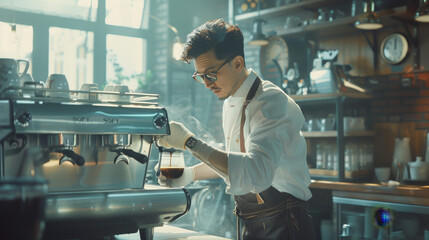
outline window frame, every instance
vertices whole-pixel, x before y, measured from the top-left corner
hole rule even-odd
[[[106,84],[106,38],[108,34],[140,38],[145,39],[148,45],[150,41],[150,34],[149,29],[141,29],[105,24],[105,18],[106,14],[105,12],[106,0],[99,0],[98,4],[96,21],[85,20],[48,15],[41,14],[22,11],[18,11],[4,8],[0,8],[0,21],[10,23],[28,25],[33,27],[33,51],[32,55],[33,71],[32,76],[39,81],[44,81],[49,76],[49,27],[55,27],[86,31],[90,31],[94,33],[94,40],[93,79],[96,84],[102,86]],[[143,64],[146,64],[142,69],[147,69],[147,57],[147,53],[143,53]],[[150,0],[145,0],[144,8],[150,8]],[[144,11],[148,13],[149,11]]]

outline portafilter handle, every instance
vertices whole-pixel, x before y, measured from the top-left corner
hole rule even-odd
[[[117,150],[112,150],[112,151],[117,153],[118,155],[122,154],[127,156],[130,157],[134,158],[134,159],[142,164],[144,164],[148,162],[148,157],[145,155],[134,151],[130,149],[115,149]]]
[[[68,157],[73,160],[73,162],[79,166],[83,166],[85,162],[85,160],[82,156],[77,154],[72,150],[64,149],[65,150],[61,150],[55,151],[64,154],[64,156]]]

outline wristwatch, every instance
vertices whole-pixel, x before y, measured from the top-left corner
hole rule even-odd
[[[188,138],[188,139],[185,144],[185,146],[189,148],[189,149],[193,149],[196,145],[197,143],[197,139],[193,138],[195,137],[192,137]]]

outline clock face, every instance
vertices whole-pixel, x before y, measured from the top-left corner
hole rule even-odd
[[[281,85],[283,81],[283,77],[286,73],[288,69],[289,63],[289,50],[287,45],[283,38],[276,36],[271,36],[268,40],[269,44],[261,47],[260,54],[260,68],[263,79],[269,80],[278,85]]]
[[[380,51],[381,49],[381,56],[383,60],[390,64],[397,64],[403,61],[406,57],[408,53],[409,49],[408,41],[407,40],[404,35],[403,35],[399,33],[394,33],[388,36],[382,41]]]

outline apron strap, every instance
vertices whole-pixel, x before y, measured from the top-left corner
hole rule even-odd
[[[245,102],[244,102],[242,111],[240,129],[240,150],[241,152],[245,152],[245,148],[244,139],[243,129],[245,121],[245,110],[247,106],[253,98],[254,97],[259,86],[261,82],[260,78],[258,77],[257,77],[250,89],[246,98]]]
[[[245,152],[245,146],[243,129],[245,121],[245,110],[247,106],[253,98],[254,97],[259,86],[261,82],[260,78],[258,77],[257,77],[251,87],[246,97],[246,99],[243,105],[242,113],[241,117],[240,132],[240,150],[241,152]],[[265,202],[264,201],[260,195],[256,193],[256,197],[258,204],[262,204]]]
[[[243,105],[241,118],[240,129],[240,150],[241,152],[245,152],[245,147],[243,129],[245,121],[245,110],[247,106],[253,98],[254,97],[259,86],[261,82],[260,78],[258,77],[257,77],[251,87],[246,97],[246,99]],[[236,213],[237,219],[237,239],[240,240],[241,233],[240,232],[241,227],[240,226],[240,220],[237,214]],[[257,193],[256,197],[259,204],[263,204],[264,202],[261,197]],[[238,211],[236,209],[234,212]]]

